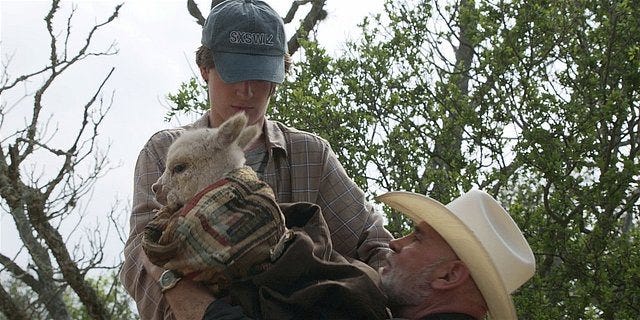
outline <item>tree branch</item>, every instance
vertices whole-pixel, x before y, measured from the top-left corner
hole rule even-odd
[[[313,2],[310,10],[302,21],[301,24],[295,33],[292,35],[287,43],[288,48],[288,52],[291,56],[299,49],[300,45],[298,39],[303,38],[307,39],[308,32],[312,30],[318,22],[326,18],[327,12],[323,9],[325,4],[325,0],[310,0],[306,1],[302,1],[305,3],[309,1]],[[294,1],[291,8],[290,13],[292,9],[293,11],[297,10],[297,6],[299,6],[298,1]]]
[[[20,308],[14,303],[12,298],[6,290],[2,284],[0,284],[0,311],[8,318],[15,320],[30,320],[31,318]]]

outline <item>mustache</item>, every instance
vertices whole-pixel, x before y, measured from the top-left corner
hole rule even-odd
[[[382,259],[383,266],[392,266],[393,264],[392,259],[398,254],[389,248],[385,254],[384,252],[384,259]]]

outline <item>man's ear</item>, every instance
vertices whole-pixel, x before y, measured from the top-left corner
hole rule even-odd
[[[432,281],[431,285],[433,289],[438,289],[445,290],[454,288],[463,284],[469,279],[470,275],[469,270],[463,262],[459,260],[455,260],[450,262],[443,266],[442,272],[439,277]]]
[[[199,67],[201,75],[206,83],[208,83],[208,69],[205,67],[201,66]]]

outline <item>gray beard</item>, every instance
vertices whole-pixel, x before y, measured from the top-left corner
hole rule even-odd
[[[381,277],[381,287],[388,297],[388,301],[391,307],[415,306],[421,304],[433,294],[433,290],[431,286],[431,280],[433,271],[441,264],[452,259],[444,257],[424,267],[421,272],[415,273],[405,272],[401,272],[396,269],[390,269],[392,271]]]
[[[434,264],[430,265],[421,272],[417,274],[403,273],[392,270],[392,272],[382,277],[381,282],[382,289],[387,294],[390,306],[411,306],[418,305],[431,295],[433,291],[431,287],[431,281],[429,280],[433,271],[436,266]]]

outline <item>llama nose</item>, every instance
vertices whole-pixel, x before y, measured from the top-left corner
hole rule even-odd
[[[166,193],[163,192],[163,188],[161,183],[157,182],[153,184],[151,188],[155,196],[156,200],[162,204],[165,204],[166,202]]]
[[[151,187],[154,194],[157,194],[159,190],[161,187],[158,183],[157,181],[156,183],[152,184],[152,186]]]

